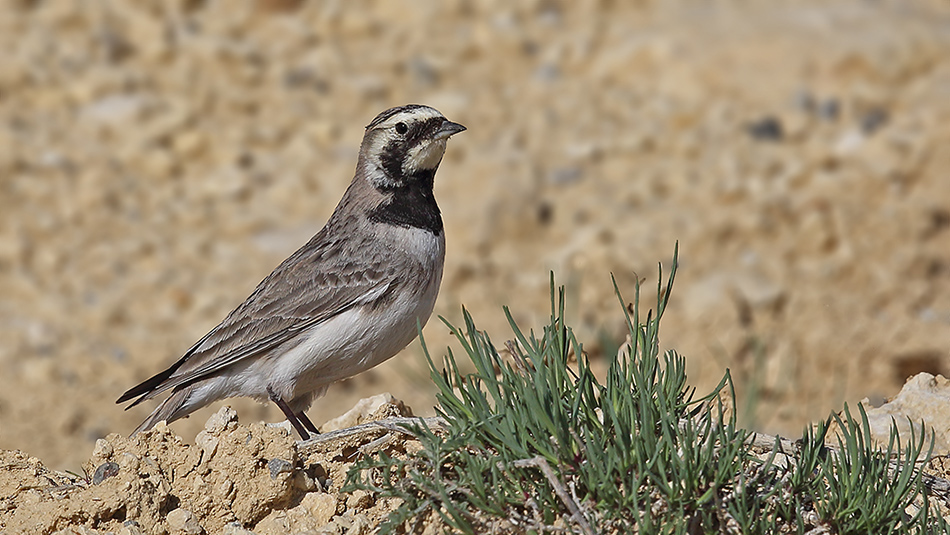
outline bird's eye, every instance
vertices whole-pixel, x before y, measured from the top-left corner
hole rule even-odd
[[[408,130],[408,126],[403,122],[399,122],[395,124],[395,129],[398,134],[405,134]]]

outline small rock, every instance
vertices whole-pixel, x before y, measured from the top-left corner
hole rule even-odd
[[[129,121],[138,115],[146,103],[144,98],[138,95],[120,94],[115,94],[106,96],[88,104],[80,110],[80,119],[101,123],[117,124]]]
[[[895,398],[877,408],[868,409],[867,414],[873,439],[880,444],[887,444],[892,424],[896,425],[904,443],[909,442],[912,427],[918,439],[926,432],[928,442],[933,431],[935,440],[934,455],[944,455],[950,452],[950,429],[940,423],[950,420],[950,381],[939,375],[935,376],[928,373],[921,373],[909,379]],[[866,399],[861,401],[866,406],[870,405],[870,401]]]
[[[788,295],[785,290],[780,284],[761,276],[751,275],[746,277],[737,277],[733,282],[735,288],[744,300],[752,307],[758,309],[775,309],[781,307]]]
[[[110,457],[113,453],[113,448],[111,444],[106,440],[101,438],[96,440],[94,450],[92,456],[98,459],[104,459]]]
[[[336,535],[344,535],[353,524],[352,517],[348,515],[334,517],[325,527],[324,530],[328,533]]]
[[[352,523],[345,533],[348,535],[363,535],[371,531],[371,524],[365,514],[356,514]]]
[[[218,436],[222,434],[227,428],[237,426],[238,418],[237,413],[229,406],[224,406],[206,421],[205,428],[196,435],[195,442],[197,446],[201,447],[204,454],[205,459],[209,459],[213,457],[217,450],[219,443]]]
[[[864,133],[858,129],[853,129],[847,131],[841,135],[834,145],[834,152],[840,156],[846,155],[854,152],[860,148],[865,142],[867,139]]]
[[[860,128],[865,134],[870,135],[872,134],[888,122],[889,116],[888,112],[886,110],[879,108],[872,108],[860,116],[859,121]]]
[[[276,479],[279,474],[286,473],[293,473],[293,465],[288,461],[279,458],[275,458],[268,461],[268,466],[270,473],[272,479]]]
[[[295,488],[296,488],[305,492],[311,492],[315,490],[324,490],[321,488],[318,489],[318,484],[310,474],[305,470],[300,470],[295,472],[293,481]]]
[[[534,78],[540,82],[549,83],[556,81],[561,77],[561,72],[557,64],[547,63],[537,68],[534,73]]]
[[[87,526],[71,526],[64,529],[53,532],[53,535],[106,535],[106,533],[101,531],[86,527]]]
[[[177,155],[182,158],[194,158],[202,154],[206,148],[207,142],[205,137],[199,132],[193,130],[189,130],[175,136],[173,143],[174,150]]]
[[[254,532],[243,527],[240,523],[235,521],[236,522],[231,522],[225,525],[222,531],[222,535],[256,535]]]
[[[320,430],[323,432],[329,432],[354,426],[367,421],[367,417],[375,412],[384,405],[393,402],[394,398],[390,393],[384,393],[368,398],[363,398],[351,409],[342,415],[325,423]]]
[[[209,432],[205,431],[201,431],[196,435],[195,442],[202,450],[204,454],[204,458],[207,460],[212,458],[216,452],[219,444],[219,440]]]
[[[265,426],[270,429],[279,429],[284,431],[288,435],[292,435],[296,432],[293,428],[291,423],[287,420],[283,420],[279,422],[274,422],[266,423]]]
[[[139,523],[133,520],[128,520],[123,523],[123,527],[118,530],[118,535],[144,535],[144,532]]]
[[[205,531],[195,518],[191,511],[179,508],[170,512],[166,517],[166,522],[170,533],[178,535],[203,535]]]
[[[346,500],[347,509],[366,509],[373,503],[372,495],[368,492],[364,490],[356,490]]]
[[[223,497],[228,497],[231,493],[234,486],[234,482],[230,479],[226,479],[219,484],[215,488],[215,495]]]
[[[776,117],[768,116],[748,124],[746,128],[747,133],[755,140],[764,141],[782,141],[784,134],[782,124]]]
[[[337,501],[335,496],[330,494],[313,492],[315,493],[308,493],[301,501],[301,507],[308,512],[317,525],[323,525],[329,522],[334,516],[337,510]]]
[[[204,430],[210,433],[217,434],[227,429],[229,425],[238,423],[238,416],[236,411],[229,406],[223,406],[222,408],[210,417],[206,422]]]
[[[815,110],[816,115],[823,120],[832,121],[836,120],[840,113],[840,104],[838,100],[833,98],[829,98],[818,104]]]
[[[583,170],[579,167],[574,166],[570,167],[563,167],[555,169],[549,172],[547,178],[550,183],[557,185],[569,185],[581,181],[583,177]]]
[[[106,479],[114,476],[118,474],[120,469],[119,465],[114,462],[107,462],[100,465],[96,470],[93,476],[93,484],[97,485],[101,483]]]
[[[813,113],[816,106],[816,100],[813,94],[806,90],[801,90],[794,96],[794,105],[802,111],[808,113]]]
[[[126,451],[121,453],[116,460],[121,468],[133,473],[138,471],[142,462],[135,454]]]

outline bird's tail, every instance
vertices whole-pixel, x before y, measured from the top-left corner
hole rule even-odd
[[[129,435],[133,436],[141,432],[152,428],[159,422],[164,420],[167,424],[188,415],[194,408],[188,409],[185,404],[192,393],[193,388],[189,386],[175,391],[158,407]]]

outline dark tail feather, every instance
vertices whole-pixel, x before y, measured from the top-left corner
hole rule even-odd
[[[126,410],[134,406],[151,397],[149,394],[173,375],[185,362],[191,356],[193,348],[170,367],[126,391],[116,402],[118,404],[123,403],[137,397],[139,398],[127,407]]]

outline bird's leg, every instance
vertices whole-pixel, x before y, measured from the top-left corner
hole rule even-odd
[[[300,421],[306,428],[306,429],[314,434],[320,434],[318,429],[308,417],[304,411],[300,411],[297,415]]]
[[[274,402],[280,409],[298,433],[302,440],[308,440],[310,436],[302,423],[289,407],[286,402],[277,395],[269,385],[266,390],[269,396],[270,400]],[[311,427],[314,424],[310,423]]]

